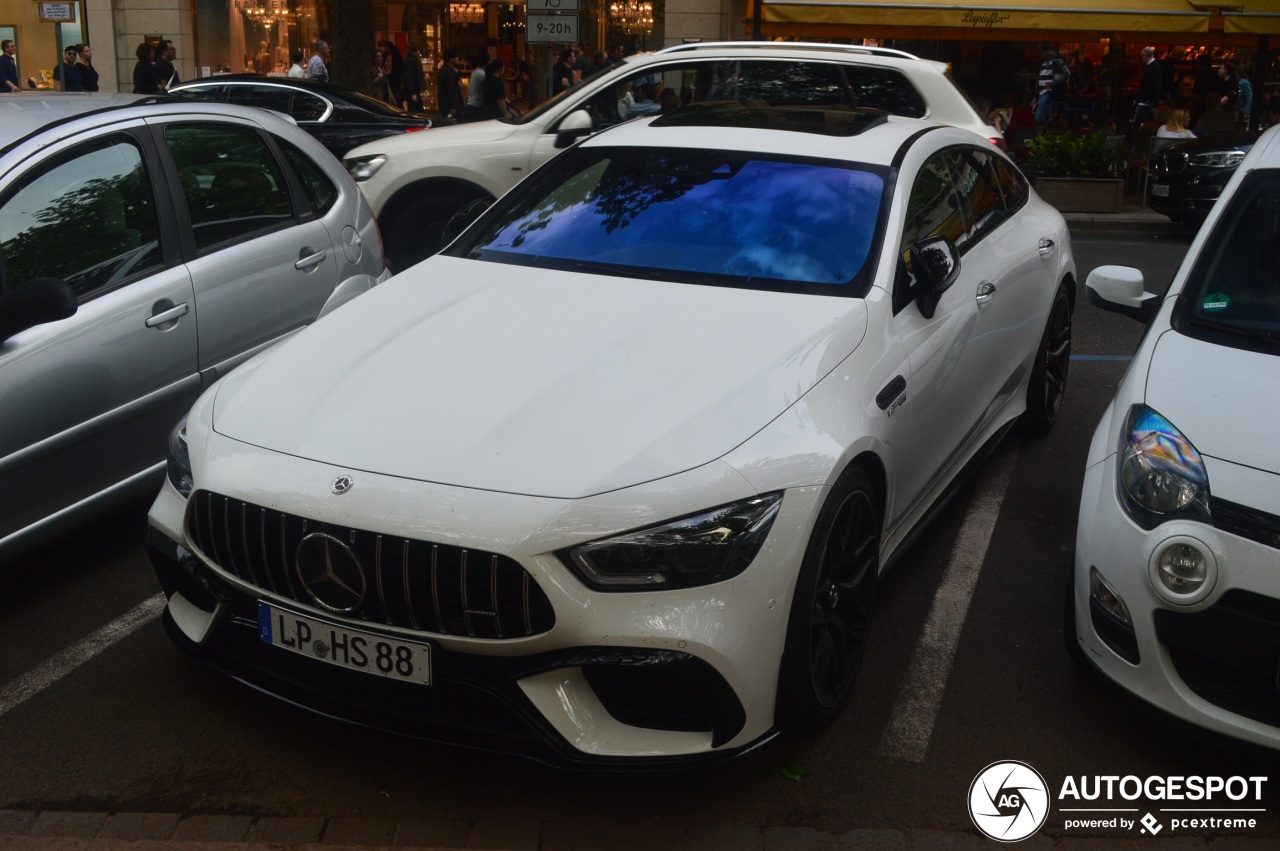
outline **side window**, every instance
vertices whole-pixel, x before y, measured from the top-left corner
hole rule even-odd
[[[224,93],[224,85],[202,85],[188,88],[181,88],[172,92],[172,96],[198,101],[222,101]]]
[[[915,277],[909,250],[915,243],[929,237],[944,236],[956,242],[965,234],[965,223],[961,199],[953,180],[947,152],[942,152],[928,160],[918,173],[911,187],[903,235],[900,247],[901,254],[898,278],[895,284],[894,301],[895,313],[911,300]]]
[[[919,118],[924,117],[927,111],[926,105],[921,95],[904,75],[893,69],[849,64],[844,66],[853,103],[855,107],[873,108],[885,111],[895,115]]]
[[[288,162],[301,182],[310,205],[319,215],[325,214],[333,205],[339,194],[338,189],[313,160],[291,143],[276,137],[276,141]]]
[[[1024,176],[1012,165],[1000,157],[993,157],[997,178],[1003,195],[1006,208],[1011,212],[1019,208],[1026,200],[1028,192],[1028,185]]]
[[[22,179],[0,204],[0,237],[9,285],[16,288],[32,278],[49,276],[63,278],[81,299],[163,266],[156,207],[150,181],[140,151],[131,138],[115,137],[57,158]]]
[[[292,103],[289,113],[296,122],[318,121],[325,115],[329,103],[323,99],[308,92],[296,91],[293,95]]]
[[[735,64],[739,66],[732,80],[718,81],[713,91],[719,90],[719,94],[735,100],[763,101],[772,106],[805,105],[850,105],[850,94],[838,65],[822,63],[743,61]]]
[[[251,85],[229,85],[227,92],[227,103],[261,108],[289,115],[294,91],[280,86]]]
[[[261,137],[249,127],[232,125],[183,123],[166,126],[165,137],[178,171],[198,250],[202,251],[231,240],[243,240],[275,229],[293,220],[287,186],[281,170]]]
[[[990,153],[974,148],[963,148],[947,153],[947,158],[955,172],[955,179],[968,216],[966,232],[955,241],[963,253],[967,245],[977,241],[1005,220],[1005,209],[1002,196],[995,176],[993,157]]]

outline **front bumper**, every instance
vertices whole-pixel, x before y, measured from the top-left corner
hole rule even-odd
[[[1148,201],[1151,208],[1175,221],[1202,222],[1213,208],[1233,173],[1234,169],[1217,169],[1189,168],[1177,176],[1156,174],[1152,180]]]
[[[260,586],[214,565],[188,527],[188,502],[167,484],[151,509],[149,550],[169,603],[164,620],[176,643],[239,681],[294,704],[334,718],[427,739],[523,755],[558,764],[658,767],[737,756],[771,739],[778,672],[795,578],[822,489],[802,487],[788,492],[765,547],[743,574],[729,581],[705,587],[662,592],[602,593],[587,590],[553,553],[561,547],[514,539],[505,548],[479,529],[497,517],[528,517],[532,509],[509,495],[466,492],[474,511],[457,511],[459,489],[397,480],[385,483],[398,494],[395,505],[414,505],[416,517],[431,515],[433,504],[450,504],[456,526],[448,543],[496,552],[523,568],[548,600],[555,617],[549,629],[494,638],[376,624],[307,607],[263,575]],[[316,618],[431,646],[433,685],[421,686],[391,681],[279,650],[257,639],[257,605],[260,600]],[[359,487],[342,499],[342,523],[349,528],[382,530],[388,523],[388,504],[372,474],[362,473]],[[271,505],[289,500],[289,476],[328,483],[335,475],[308,462],[276,456],[270,461],[285,478]],[[582,505],[577,508],[599,520],[603,506]],[[305,496],[288,510],[308,515]],[[421,528],[395,531],[421,540]],[[246,539],[235,538],[237,559]]]
[[[1270,540],[1280,519],[1264,511],[1241,512],[1238,506],[1214,498],[1214,526],[1188,521],[1170,521],[1149,532],[1132,523],[1119,504],[1116,492],[1115,454],[1086,470],[1077,536],[1072,589],[1077,639],[1086,657],[1108,678],[1140,698],[1186,722],[1264,747],[1280,749],[1280,568],[1280,550]],[[1151,567],[1161,548],[1173,541],[1192,542],[1211,557],[1208,592],[1185,604],[1174,602],[1158,591]],[[1132,623],[1124,625],[1101,605],[1090,580],[1095,570],[1126,606]],[[1243,472],[1220,463],[1210,470],[1210,482],[1269,475],[1257,471]]]

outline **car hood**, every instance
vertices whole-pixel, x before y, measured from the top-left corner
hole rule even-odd
[[[1192,139],[1172,145],[1166,150],[1189,155],[1212,151],[1249,150],[1259,137],[1261,132],[1239,132]]]
[[[802,295],[603,277],[436,256],[365,294],[225,380],[213,404],[216,432],[249,444],[346,468],[458,486],[559,498],[580,498],[675,474],[712,461],[740,444],[800,398],[858,345],[867,327],[866,306],[859,298]]]
[[[1280,357],[1211,344],[1171,331],[1164,333],[1154,350],[1148,376],[1145,403],[1168,419],[1203,455],[1280,474],[1280,441],[1276,441],[1274,421],[1258,414],[1259,399],[1274,399],[1280,391]]]
[[[517,126],[495,119],[456,125],[435,125],[428,131],[388,137],[357,147],[348,152],[344,159],[380,154],[389,155],[402,151],[411,151],[434,146],[464,146],[495,141],[505,138],[514,132]]]

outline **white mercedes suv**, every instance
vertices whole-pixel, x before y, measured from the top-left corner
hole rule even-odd
[[[683,45],[631,57],[565,91],[520,118],[484,121],[454,126],[437,126],[430,132],[380,139],[349,151],[344,161],[372,205],[385,239],[389,266],[399,272],[443,248],[448,220],[477,199],[493,200],[559,151],[580,138],[641,114],[633,108],[634,92],[645,83],[654,84],[659,102],[669,93],[664,111],[706,101],[743,101],[774,106],[823,106],[865,108],[962,127],[998,144],[1003,140],[949,77],[946,65],[896,50],[841,45],[757,42],[725,42]]]

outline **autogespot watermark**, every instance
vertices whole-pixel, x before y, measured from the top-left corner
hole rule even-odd
[[[1269,778],[1265,776],[1203,776],[1067,775],[1058,788],[1056,808],[1063,832],[1107,833],[1113,830],[1154,837],[1167,829],[1170,834],[1238,832],[1256,829],[1266,811],[1262,798]],[[975,777],[969,789],[968,808],[975,826],[987,837],[1002,842],[1017,842],[1032,836],[1048,822],[1056,800],[1043,776],[1027,763],[1008,760],[990,764]]]

